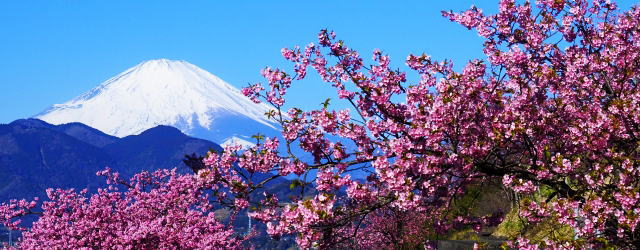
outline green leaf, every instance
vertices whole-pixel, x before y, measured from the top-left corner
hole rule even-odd
[[[327,108],[330,102],[331,98],[327,98],[322,104],[325,109]]]
[[[209,148],[208,152],[212,154],[216,154],[223,153],[223,150],[222,152],[218,152],[216,149],[210,148]]]
[[[551,152],[547,149],[549,149],[548,146],[545,146],[545,151],[544,151],[546,159],[551,159]]]
[[[292,190],[296,188],[294,187],[300,186],[303,184],[298,180],[292,180],[292,181],[289,187],[291,191]]]
[[[270,119],[275,116],[275,114],[274,110],[269,110],[269,111],[264,113],[264,115],[268,118],[266,119]]]
[[[259,134],[256,134],[250,137],[256,139],[257,143],[260,143],[263,139],[264,141],[264,135],[257,133]]]

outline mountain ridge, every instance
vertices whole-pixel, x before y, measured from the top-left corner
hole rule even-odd
[[[128,177],[143,170],[151,171],[164,168],[178,168],[179,172],[186,173],[192,171],[181,162],[186,154],[204,155],[210,148],[221,150],[220,146],[212,142],[187,136],[175,128],[160,126],[145,131],[139,135],[134,135],[123,138],[110,137],[97,130],[83,124],[75,123],[59,125],[53,125],[37,119],[20,119],[7,124],[0,124],[0,202],[13,198],[31,198],[35,196],[44,196],[45,188],[58,188],[95,189],[104,183],[101,177],[95,176],[96,172],[108,167]],[[104,138],[115,140],[104,145]],[[83,133],[77,133],[77,128],[81,129]]]

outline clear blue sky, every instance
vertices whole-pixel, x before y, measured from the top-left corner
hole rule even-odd
[[[481,41],[474,31],[470,31],[441,17],[440,10],[463,10],[474,4],[489,13],[495,13],[498,0],[414,1],[156,1],[106,1],[88,0],[42,1],[0,1],[0,124],[37,114],[52,104],[64,102],[94,87],[105,80],[144,60],[163,58],[186,60],[205,69],[238,87],[262,80],[258,71],[265,66],[280,66],[288,70],[292,67],[280,57],[280,48],[316,42],[316,33],[323,28],[334,30],[348,45],[357,49],[368,59],[373,49],[380,48],[390,55],[395,67],[404,67],[403,61],[409,53],[427,53],[438,59],[450,58],[459,65],[470,59],[481,57]],[[332,91],[311,78],[294,87],[290,93],[290,104],[307,108],[316,107]],[[627,9],[633,1],[623,1],[620,6]]]

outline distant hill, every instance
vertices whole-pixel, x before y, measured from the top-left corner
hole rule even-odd
[[[126,169],[128,173],[133,174],[144,170],[164,168],[168,169],[180,166],[179,171],[182,173],[192,171],[181,162],[184,158],[185,154],[193,154],[204,155],[209,149],[213,149],[217,151],[222,151],[222,147],[212,142],[187,136],[177,129],[173,127],[160,125],[145,131],[138,135],[133,135],[125,137],[103,147],[104,151],[117,160],[119,169]]]
[[[177,167],[181,172],[191,171],[181,162],[185,154],[194,154],[203,155],[210,149],[222,150],[220,146],[212,142],[187,136],[173,127],[159,126],[146,130],[140,134],[121,138],[108,135],[81,123],[53,125],[37,119],[21,119],[8,124],[0,124],[0,202],[15,198],[31,198],[35,196],[44,196],[45,188],[87,188],[94,190],[105,181],[94,174],[98,171],[110,167],[126,176],[130,176],[142,170],[152,170]]]
[[[74,122],[72,123],[63,124],[53,127],[58,131],[62,132],[77,139],[95,146],[100,147],[116,142],[120,138],[106,134],[96,129],[81,123]]]

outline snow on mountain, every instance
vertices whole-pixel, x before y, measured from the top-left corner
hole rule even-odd
[[[216,76],[196,66],[185,61],[158,59],[143,62],[110,79],[91,90],[63,104],[56,104],[34,117],[55,124],[62,124],[72,122],[80,122],[114,136],[121,137],[138,134],[147,129],[160,125],[173,126],[192,136],[211,140],[218,143],[225,143],[227,138],[247,138],[256,133],[260,133],[272,136],[277,134],[278,125],[266,118],[264,113],[272,108],[265,104],[255,104],[234,87]]]
[[[236,136],[232,136],[232,137],[225,139],[224,141],[220,146],[224,147],[232,145],[238,145],[242,147],[244,149],[252,147],[256,145],[255,143],[251,142],[246,138],[241,138]]]

